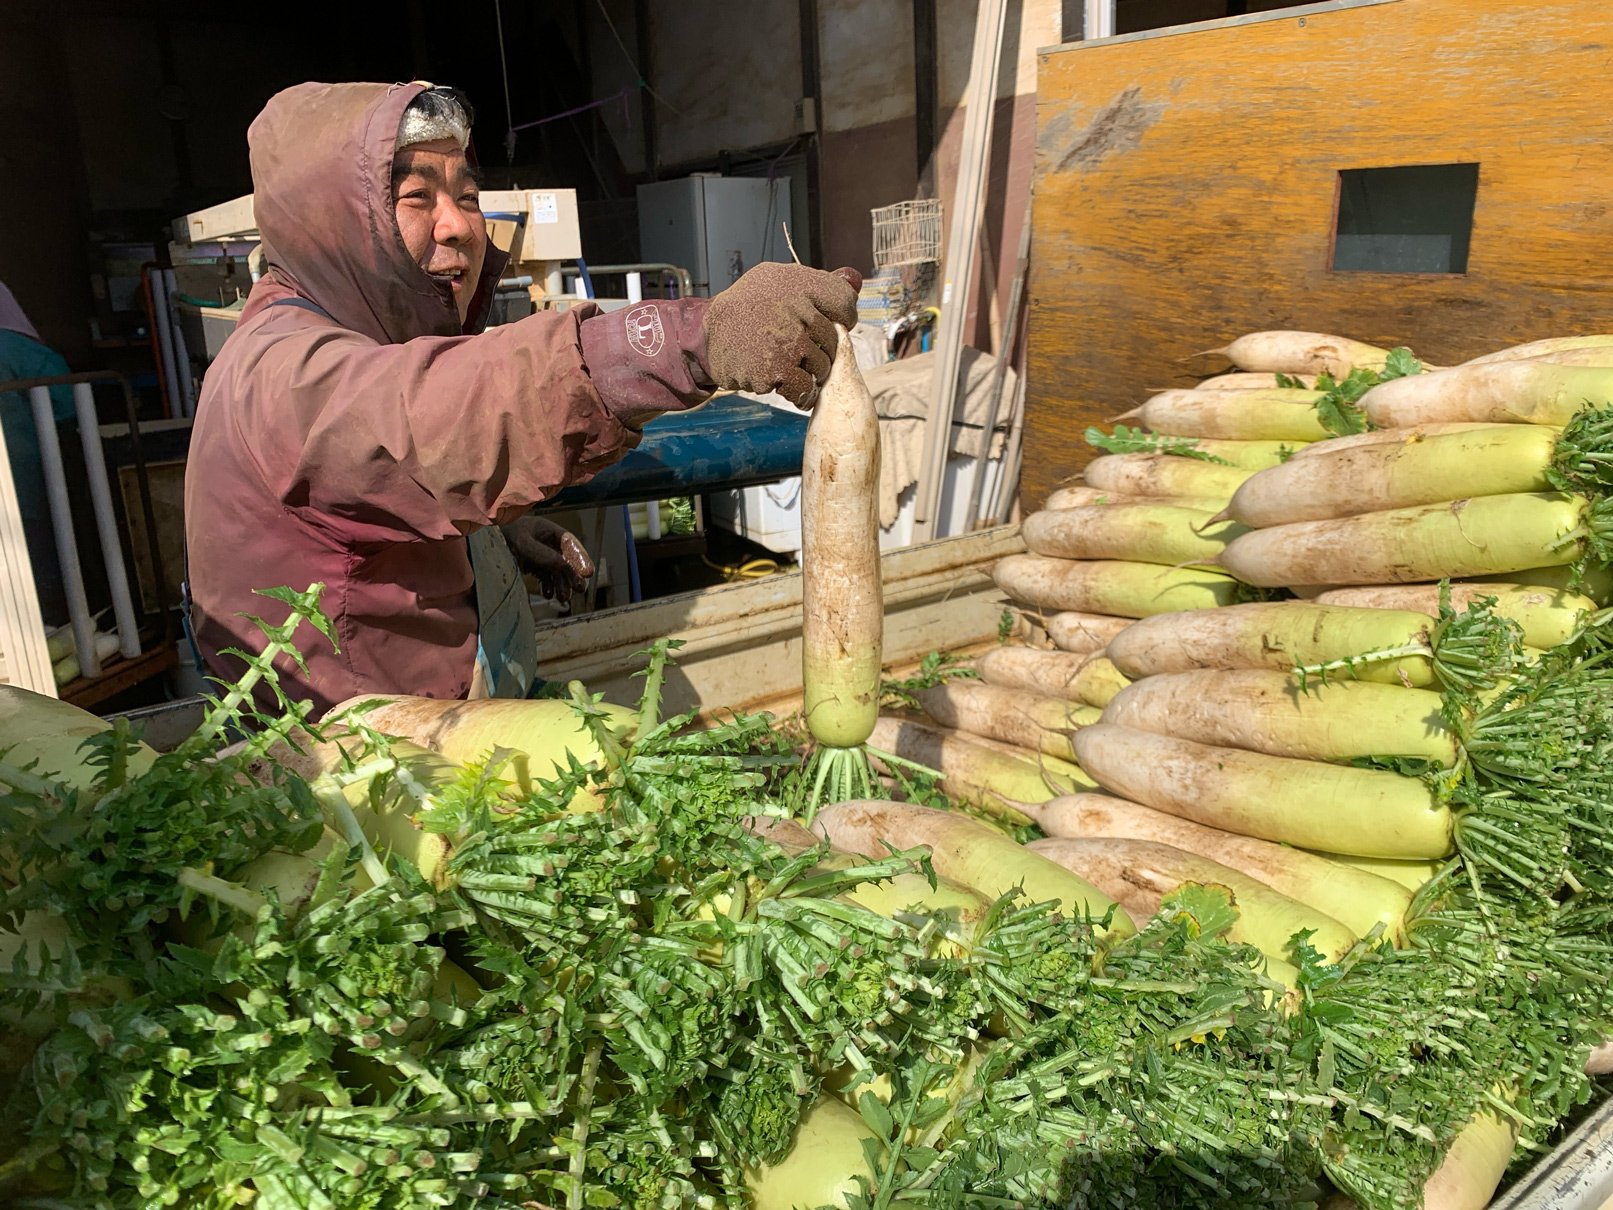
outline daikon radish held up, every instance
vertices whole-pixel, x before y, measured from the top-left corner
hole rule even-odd
[[[1489,429],[1509,428],[1514,426],[1493,424],[1488,422],[1450,422],[1422,424],[1407,428],[1376,429],[1361,433],[1336,437],[1295,447],[1289,461],[1309,459],[1324,454],[1332,454],[1341,450],[1373,445],[1416,442],[1432,436]]]
[[[1043,608],[1089,612],[1136,618],[1183,609],[1223,606],[1234,602],[1241,588],[1233,577],[1205,568],[1174,568],[1153,564],[1123,561],[1073,561],[1026,554],[1009,556],[999,561],[992,572],[998,587],[1017,601]],[[1236,541],[1259,535],[1251,534]]]
[[[1245,526],[1215,520],[1213,514],[1165,505],[1139,504],[1093,505],[1034,513],[1025,519],[1021,529],[1027,547],[1032,553],[1058,558],[1096,560],[1123,559],[1172,567],[1194,562],[1213,562],[1229,541],[1245,531]]]
[[[1066,914],[1086,913],[1101,918],[1114,901],[1087,882],[1047,858],[1031,852],[991,826],[956,813],[883,800],[848,801],[826,807],[814,821],[813,829],[842,851],[878,856],[887,854],[886,843],[904,851],[925,844],[932,849],[932,864],[938,874],[970,886],[992,900],[1022,886],[1028,903],[1055,901]],[[1135,931],[1135,925],[1122,909],[1116,909],[1110,932],[1124,937]]]
[[[1456,763],[1460,747],[1441,717],[1442,695],[1432,691],[1336,677],[1324,683],[1313,681],[1305,692],[1288,673],[1263,669],[1202,669],[1143,678],[1119,693],[1103,711],[1103,722],[1203,744],[1315,761],[1346,760],[1375,756],[1425,759],[1447,769]]]
[[[1255,474],[1236,490],[1227,511],[1232,519],[1252,528],[1327,519],[1481,496],[1552,491],[1547,474],[1552,465],[1558,433],[1553,429],[1515,425],[1432,436],[1416,442],[1360,446],[1281,465]]]
[[[1097,722],[1100,712],[1092,707],[1020,689],[999,686],[976,681],[958,680],[914,692],[928,716],[941,726],[996,739],[1067,760],[1074,760],[1069,737],[1075,729]]]
[[[1083,478],[1088,487],[1145,497],[1229,497],[1256,471],[1162,453],[1103,454],[1084,467]]]
[[[1585,407],[1606,408],[1613,400],[1613,369],[1564,366],[1538,360],[1467,366],[1412,376],[1383,383],[1367,391],[1358,404],[1372,424],[1380,428],[1396,428],[1443,421],[1479,421],[1564,426]]]
[[[1063,486],[1050,493],[1044,505],[1044,510],[1055,510],[1092,505],[1152,504],[1195,509],[1213,514],[1222,510],[1230,501],[1230,492],[1216,496],[1176,495],[1140,495],[1124,492],[1108,491],[1083,485]]]
[[[1386,771],[1279,757],[1181,740],[1102,722],[1078,732],[1073,741],[1082,768],[1111,794],[1214,827],[1316,850],[1402,859],[1444,857],[1453,851],[1453,818],[1422,781]]]
[[[877,493],[880,459],[878,415],[858,369],[845,331],[837,327],[838,352],[808,424],[802,468],[803,716],[816,741],[832,749],[855,749],[867,739],[877,717],[880,691],[883,604],[878,541]]]
[[[1588,519],[1586,500],[1557,493],[1496,495],[1364,514],[1353,517],[1279,525],[1246,533],[1233,540],[1219,558],[1220,565],[1246,583],[1263,586],[1295,584],[1362,585],[1413,582],[1515,572],[1525,568],[1571,563],[1581,554],[1581,542],[1571,537]]]
[[[1040,804],[1031,812],[1050,838],[1114,837],[1162,843],[1222,863],[1344,924],[1359,937],[1381,924],[1387,937],[1399,938],[1411,896],[1407,888],[1390,879],[1294,848],[1213,828],[1141,805],[1098,793],[1079,793]]]
[[[1323,393],[1298,389],[1276,388],[1268,390],[1218,391],[1177,390],[1158,393],[1130,415],[1155,432],[1171,435],[1243,441],[1316,442],[1331,435],[1320,422],[1315,406]]]
[[[1074,653],[1088,653],[1100,651],[1117,635],[1133,623],[1132,618],[1071,610],[1049,614],[1043,622],[1051,639],[1061,650]]]
[[[1383,369],[1389,351],[1347,338],[1319,333],[1289,330],[1270,330],[1243,335],[1222,348],[1210,351],[1226,356],[1242,371],[1290,374],[1319,374],[1325,372],[1341,379],[1354,368]]]
[[[1298,932],[1311,930],[1310,943],[1333,962],[1353,947],[1357,936],[1339,921],[1289,897],[1227,865],[1169,845],[1139,839],[1106,837],[1045,839],[1033,842],[1025,847],[1047,857],[1117,897],[1141,890],[1156,913],[1161,898],[1185,882],[1225,885],[1233,894],[1240,915],[1227,934],[1229,941],[1252,944],[1270,956],[1286,960],[1292,959],[1291,939]]]
[[[1559,592],[1533,585],[1494,583],[1453,583],[1449,586],[1451,608],[1462,612],[1474,601],[1490,599],[1492,613],[1516,621],[1523,630],[1523,642],[1532,648],[1548,649],[1567,641],[1587,616],[1598,608],[1593,599],[1576,593]],[[1437,618],[1441,590],[1434,584],[1353,587],[1329,590],[1317,598],[1318,604],[1375,609],[1398,615],[1411,610]],[[1304,660],[1312,664],[1321,660]]]
[[[1258,602],[1212,610],[1191,610],[1139,620],[1111,639],[1106,652],[1119,670],[1133,679],[1205,668],[1263,668],[1281,671],[1336,662],[1369,653],[1421,646],[1427,652],[1433,627],[1426,610],[1347,608],[1355,602],[1340,600],[1334,604],[1303,602]],[[1345,674],[1363,680],[1423,687],[1435,682],[1431,655],[1413,654],[1392,659],[1356,664]],[[1336,593],[1324,593],[1317,601],[1332,600]],[[1380,591],[1364,588],[1340,593]]]
[[[1461,365],[1473,366],[1525,360],[1550,356],[1554,354],[1584,348],[1613,347],[1613,335],[1600,334],[1582,336],[1551,338],[1520,344],[1469,360]]]

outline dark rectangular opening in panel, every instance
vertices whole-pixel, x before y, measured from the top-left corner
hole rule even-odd
[[[1457,274],[1466,273],[1479,172],[1478,163],[1449,164],[1341,170],[1332,268],[1337,271]]]

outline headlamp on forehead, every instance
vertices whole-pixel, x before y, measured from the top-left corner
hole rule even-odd
[[[463,149],[467,148],[475,112],[460,91],[447,87],[427,85],[426,89],[414,98],[401,118],[396,139],[396,148],[400,150],[409,145],[451,138]]]

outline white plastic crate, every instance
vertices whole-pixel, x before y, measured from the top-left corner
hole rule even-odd
[[[799,551],[801,545],[800,504],[801,481],[798,476],[775,483],[713,493],[710,497],[710,518],[711,522],[777,553],[792,554]]]

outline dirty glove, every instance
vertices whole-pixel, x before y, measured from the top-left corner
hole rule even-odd
[[[527,515],[500,527],[510,549],[522,571],[532,575],[538,580],[545,598],[557,599],[562,604],[568,604],[574,592],[582,592],[595,572],[595,566],[585,549],[576,537],[554,522],[542,517]]]
[[[712,301],[703,297],[674,300],[647,300],[624,309],[587,317],[580,326],[580,345],[587,370],[606,407],[619,422],[635,431],[664,412],[689,409],[705,402],[716,388],[704,366],[705,334],[701,321]]]
[[[797,406],[811,407],[819,387],[827,378],[836,348],[835,324],[849,329],[857,323],[857,299],[862,277],[850,267],[829,273],[798,265],[768,262],[755,266],[712,300],[704,316],[705,368],[719,388],[765,394],[776,391]]]

